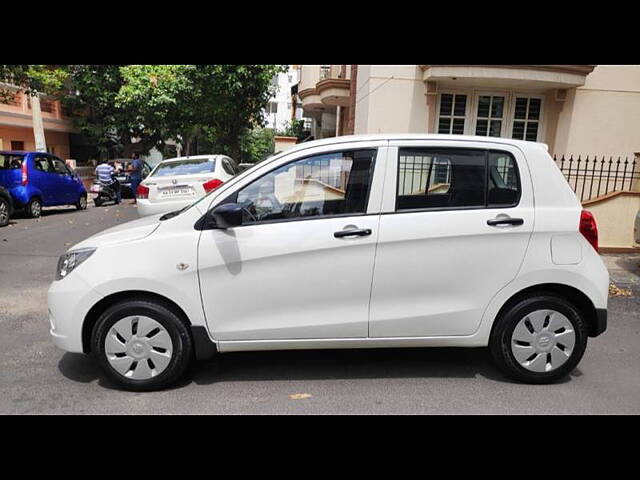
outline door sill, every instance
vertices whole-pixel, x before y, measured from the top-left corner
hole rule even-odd
[[[218,352],[222,353],[239,351],[284,350],[329,349],[372,348],[400,348],[423,347],[480,347],[488,345],[482,341],[478,335],[469,336],[408,337],[359,338],[315,339],[256,340],[226,340],[217,342]]]

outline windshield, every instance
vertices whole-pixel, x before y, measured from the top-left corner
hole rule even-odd
[[[161,164],[160,164],[155,171],[150,175],[156,177],[169,176],[192,175],[211,173],[215,171],[215,159],[191,159],[193,160],[173,161]]]

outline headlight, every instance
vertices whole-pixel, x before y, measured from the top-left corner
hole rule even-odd
[[[59,280],[67,276],[74,269],[88,258],[95,252],[96,248],[85,248],[62,255],[58,261],[55,280]]]

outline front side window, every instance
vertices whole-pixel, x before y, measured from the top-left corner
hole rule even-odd
[[[243,224],[248,224],[265,221],[285,220],[347,214],[364,214],[366,210],[376,150],[359,150],[355,151],[335,152],[307,157],[282,166],[261,177],[238,192],[236,202],[245,208]]]
[[[70,174],[70,173],[64,162],[59,159],[55,158],[52,158],[51,160],[53,167],[53,171],[54,171],[59,174]]]
[[[44,172],[53,172],[53,167],[50,162],[48,158],[43,156],[39,156],[34,159],[35,169]]]
[[[467,102],[467,94],[462,94],[443,93],[440,95],[438,129],[438,133],[443,134],[464,134]]]
[[[399,156],[397,210],[483,206],[485,202],[485,152],[481,150],[439,149],[400,149]]]
[[[174,161],[168,162],[164,164],[160,164],[152,175],[154,177],[173,176],[190,175],[205,174],[215,172],[215,159],[190,159],[192,160]]]

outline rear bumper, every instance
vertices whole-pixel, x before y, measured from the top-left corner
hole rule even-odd
[[[589,337],[597,337],[605,331],[607,327],[607,309],[596,309],[596,316],[594,324],[591,327],[589,333]]]

